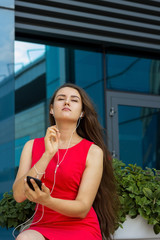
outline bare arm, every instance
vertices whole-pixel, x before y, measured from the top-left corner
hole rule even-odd
[[[38,177],[36,171],[34,167],[31,168],[32,158],[32,149],[34,140],[29,140],[25,145],[22,152],[20,162],[19,168],[15,181],[13,185],[13,193],[14,197],[17,202],[22,202],[26,199],[25,190],[25,183],[24,181],[27,175],[34,177]],[[41,158],[39,160],[35,165],[38,172],[45,172],[45,170],[50,161],[56,152],[58,148],[58,139],[57,135],[56,128],[55,126],[48,128],[45,138],[45,151]],[[43,175],[39,175],[39,179],[42,178]]]
[[[82,179],[77,196],[75,200],[66,200],[54,198],[49,195],[49,191],[48,190],[44,185],[41,192],[33,181],[33,185],[35,186],[36,191],[34,192],[29,189],[29,197],[36,202],[44,205],[55,211],[67,216],[84,218],[86,216],[92,205],[98,190],[102,175],[103,169],[103,153],[101,149],[97,146],[96,145],[92,145],[89,151],[86,164],[86,167],[82,177]]]
[[[30,140],[30,141],[26,143],[23,149],[21,156],[19,169],[14,183],[13,186],[13,193],[14,197],[17,202],[23,202],[26,198],[25,194],[24,193],[24,181],[27,176],[28,175],[33,177],[37,177],[37,174],[34,168],[31,168],[32,156],[32,152],[33,140]],[[46,153],[44,153],[41,158],[36,164],[36,168],[37,170],[40,169],[39,171],[41,172],[45,172],[45,170],[50,160],[49,155],[48,157]],[[42,175],[38,177],[41,178],[42,176]]]

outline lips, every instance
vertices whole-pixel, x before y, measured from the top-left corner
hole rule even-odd
[[[72,111],[68,108],[66,107],[61,110],[68,111]]]

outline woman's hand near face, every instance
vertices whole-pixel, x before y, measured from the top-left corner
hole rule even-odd
[[[60,134],[59,131],[55,125],[53,126],[52,126],[48,128],[44,139],[45,143],[45,154],[46,152],[49,156],[53,157],[58,150],[58,143],[60,138]]]

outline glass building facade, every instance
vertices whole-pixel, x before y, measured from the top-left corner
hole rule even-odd
[[[143,167],[149,167],[160,168],[159,161],[160,163],[160,158],[159,132],[160,126],[159,122],[160,114],[160,100],[154,96],[160,96],[160,61],[155,59],[139,57],[127,56],[112,54],[106,54],[106,63],[107,75],[106,84],[109,91],[115,91],[114,96],[115,100],[114,105],[118,114],[116,123],[118,130],[114,137],[114,142],[118,140],[119,145],[118,156],[123,161],[128,164],[130,163],[139,165]],[[137,101],[138,95],[141,95],[141,99]],[[124,100],[125,94],[129,94],[126,99]],[[120,91],[121,96],[117,96]]]
[[[2,198],[2,194],[7,191],[11,190],[13,182],[15,175],[15,162],[14,158],[15,146],[15,133],[14,129],[15,125],[14,120],[15,116],[14,91],[14,28],[14,0],[2,0],[0,3],[0,30],[1,34],[0,39],[0,53],[1,51],[0,58],[0,162],[1,166],[0,171],[0,198]],[[7,231],[4,229],[0,229],[0,235],[2,239],[10,239],[11,235],[11,231]]]
[[[160,104],[152,98],[159,96],[160,92],[159,79],[159,67],[160,61],[155,59],[123,55],[91,50],[66,47],[48,46],[44,46],[43,54],[39,56],[17,72],[16,71],[15,80],[16,87],[15,94],[15,106],[16,112],[15,119],[16,153],[15,157],[16,167],[18,167],[21,151],[25,142],[32,138],[44,136],[48,123],[48,115],[49,101],[53,93],[58,87],[66,82],[72,82],[82,87],[88,94],[92,100],[98,113],[99,119],[103,128],[107,128],[109,147],[112,154],[119,158],[127,164],[132,163],[136,163],[143,167],[152,167],[159,168],[159,144],[158,140],[159,136],[159,122]],[[112,109],[112,104],[108,107],[109,98],[119,96],[119,93],[123,93],[119,100],[115,100],[117,118],[117,122],[114,121],[111,128],[108,126],[108,122],[114,120],[114,114],[112,117],[106,112]],[[138,106],[136,100],[139,95],[144,96],[145,105],[139,101]],[[118,130],[112,138],[112,132],[115,132],[114,127],[117,126]],[[127,93],[128,99],[123,101],[123,98]],[[30,93],[30,101],[27,97],[28,90]],[[43,49],[40,44],[36,49]],[[118,150],[113,146],[118,143]],[[16,41],[17,47],[21,42]],[[27,74],[31,77],[27,81]],[[37,45],[29,43],[33,47]],[[150,107],[151,101],[153,103]],[[29,44],[24,42],[23,44]]]
[[[44,136],[47,126],[49,125],[48,118],[49,101],[53,93],[58,87],[66,82],[73,82],[85,89],[94,103],[96,109],[98,113],[100,122],[104,127],[105,121],[104,97],[103,64],[103,57],[102,53],[75,49],[63,48],[52,46],[45,46],[43,54],[39,56],[35,57],[34,61],[30,61],[26,66],[23,62],[25,60],[16,57],[15,60],[17,66],[19,62],[23,63],[18,70],[15,70],[15,137],[15,166],[18,167],[20,158],[20,155],[25,142],[36,137],[40,137]],[[23,50],[18,47],[21,43],[23,49],[28,43],[16,41],[15,46],[15,54],[19,56],[18,52]],[[38,46],[31,42],[29,47],[35,47],[41,50],[41,45]],[[30,92],[28,100],[28,92]],[[29,50],[28,48],[25,52]]]
[[[118,158],[127,164],[134,163],[143,167],[152,167],[160,169],[160,61],[157,57],[132,54],[129,50],[127,54],[122,52],[110,51],[106,48],[91,48],[80,45],[76,46],[55,44],[38,43],[38,38],[19,41],[15,37],[14,14],[14,0],[4,0],[0,2],[0,22],[5,23],[0,25],[0,33],[1,31],[0,44],[1,53],[0,60],[0,159],[1,163],[0,176],[0,198],[2,198],[3,193],[12,189],[12,186],[19,164],[21,152],[25,143],[31,139],[43,137],[49,124],[48,117],[49,101],[53,93],[58,87],[66,82],[71,82],[76,84],[85,89],[95,105],[101,124],[106,131],[106,135],[109,149],[113,156]],[[0,228],[0,236],[6,240],[11,239],[11,230],[7,230]]]

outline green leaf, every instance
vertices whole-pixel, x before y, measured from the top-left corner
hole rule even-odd
[[[151,213],[151,208],[146,206],[145,209],[147,215],[149,216]]]
[[[154,197],[157,199],[160,199],[160,189],[157,189],[154,193]]]
[[[153,191],[152,193],[151,189],[147,188],[143,188],[143,192],[146,197],[150,199],[153,199]]]
[[[132,217],[137,216],[137,212],[136,209],[131,209],[129,212],[129,216]]]
[[[155,225],[159,222],[154,218],[150,217],[148,220],[148,224]]]
[[[144,207],[144,206],[149,204],[150,203],[150,199],[149,201],[144,195],[144,197],[138,196],[135,197],[136,203],[136,204],[142,207],[143,209]]]
[[[160,224],[156,224],[156,226],[155,224],[153,228],[155,233],[156,234],[160,233]]]
[[[158,200],[157,199],[156,204],[160,206],[160,200]]]
[[[140,208],[138,208],[138,211],[141,216],[145,219],[148,220],[148,217],[144,210]]]
[[[130,193],[129,196],[129,197],[134,198],[135,198],[135,194]]]

